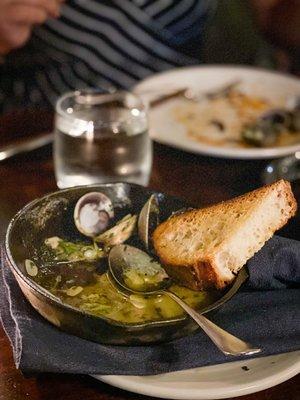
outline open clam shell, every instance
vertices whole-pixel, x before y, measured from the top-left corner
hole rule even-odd
[[[155,194],[152,194],[148,200],[143,207],[139,215],[138,222],[138,233],[141,240],[144,244],[147,250],[151,250],[152,246],[151,241],[152,234],[159,222],[159,207],[157,199]]]
[[[90,192],[81,197],[77,202],[74,211],[74,221],[77,228],[83,235],[93,238],[101,233],[106,229],[109,224],[110,219],[114,217],[113,205],[110,199],[105,194],[98,192]]]
[[[105,244],[105,246],[110,247],[123,243],[131,237],[135,229],[136,225],[137,216],[135,215],[128,214],[114,226],[108,230],[94,238],[94,242],[99,242]]]

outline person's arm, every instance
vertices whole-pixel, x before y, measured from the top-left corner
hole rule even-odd
[[[44,23],[47,18],[53,18],[58,17],[61,3],[61,0],[0,0],[0,56],[5,55],[14,49],[23,46],[30,37],[33,26]]]
[[[262,32],[276,45],[284,49],[295,50],[300,48],[300,0],[251,0],[251,3],[255,17]]]

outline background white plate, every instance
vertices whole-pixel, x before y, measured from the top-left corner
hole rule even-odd
[[[132,392],[161,398],[186,400],[221,399],[240,396],[260,391],[276,385],[300,373],[300,351],[277,355],[246,360],[211,366],[164,374],[148,376],[117,376],[111,375],[94,377],[99,380],[119,388],[127,390]],[[246,371],[241,368],[246,366],[250,369]]]
[[[294,77],[264,70],[253,68],[226,66],[216,66],[200,66],[176,69],[154,75],[144,80],[135,87],[134,91],[142,96],[146,101],[155,98],[153,92],[157,91],[161,93],[165,90],[168,91],[177,88],[188,87],[205,92],[217,89],[228,83],[237,80],[241,80],[240,88],[247,93],[264,97],[275,101],[284,106],[287,98],[296,95],[300,95],[300,80]],[[226,158],[246,159],[271,158],[279,157],[290,154],[300,150],[300,144],[279,147],[265,148],[245,148],[221,147],[204,144],[193,140],[188,137],[185,132],[185,128],[179,124],[168,113],[171,104],[170,100],[150,109],[150,135],[155,141],[194,153]]]

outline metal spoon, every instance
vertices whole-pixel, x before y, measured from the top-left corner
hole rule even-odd
[[[119,245],[112,248],[109,254],[108,260],[109,264],[109,275],[120,290],[126,293],[142,293],[148,295],[161,294],[166,294],[179,304],[189,315],[205,332],[219,349],[226,355],[252,355],[261,351],[261,349],[252,347],[247,343],[243,341],[222,329],[202,315],[197,312],[189,306],[171,291],[167,290],[172,282],[165,272],[161,265],[150,257],[144,252],[134,247],[126,245]],[[139,290],[136,286],[128,285],[130,281],[127,276],[130,276],[129,271],[134,271],[142,277],[149,276],[150,280],[145,279]],[[159,278],[156,281],[155,277]]]

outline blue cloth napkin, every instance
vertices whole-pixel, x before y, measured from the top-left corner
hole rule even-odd
[[[215,347],[207,336],[200,330],[189,336],[163,344],[142,346],[113,346],[97,344],[62,332],[43,319],[30,305],[24,297],[3,257],[2,262],[0,285],[0,312],[2,323],[12,345],[16,366],[26,372],[50,372],[100,374],[123,374],[144,375],[161,373],[226,362],[244,358],[226,357]],[[300,242],[274,236],[248,263],[250,278],[243,288],[211,318],[217,324],[239,337],[263,349],[259,356],[263,356],[296,350],[300,348]]]

